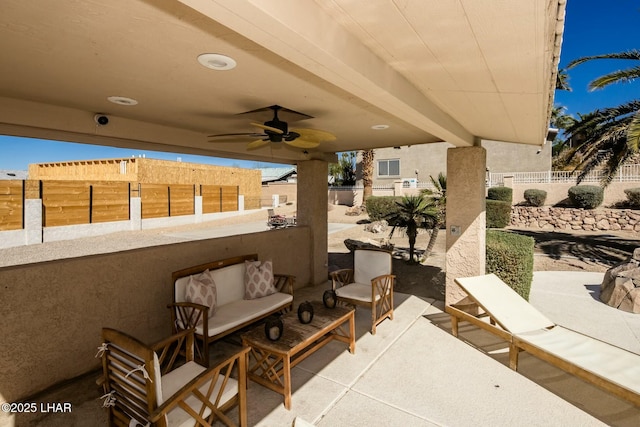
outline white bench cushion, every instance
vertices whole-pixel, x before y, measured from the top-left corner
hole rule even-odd
[[[226,331],[234,327],[257,318],[292,301],[294,296],[284,293],[279,292],[262,298],[247,300],[242,299],[219,306],[214,316],[209,319],[208,335],[213,336]],[[196,333],[202,335],[202,325],[196,328]],[[242,290],[244,294],[243,286]]]

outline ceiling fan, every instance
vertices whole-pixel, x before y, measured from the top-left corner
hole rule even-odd
[[[272,110],[273,112],[273,118],[263,123],[250,122],[251,125],[263,130],[263,133],[254,132],[252,133],[237,133],[210,135],[210,142],[245,142],[237,140],[219,140],[215,138],[234,137],[240,137],[256,139],[247,145],[247,149],[253,149],[258,148],[270,143],[284,143],[294,147],[307,149],[318,147],[322,141],[332,141],[336,139],[334,135],[328,132],[320,130],[303,128],[295,128],[289,129],[288,123],[279,119],[278,114],[279,111],[286,112],[299,119],[313,118],[312,117],[302,113],[287,109],[278,105],[273,105],[268,107],[257,110],[250,111],[242,114],[248,114]]]

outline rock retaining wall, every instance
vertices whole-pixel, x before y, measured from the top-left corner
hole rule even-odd
[[[573,208],[539,207],[533,207],[513,206],[510,225],[515,227],[544,229],[545,230],[575,230],[594,231],[603,230],[640,232],[640,211],[628,209],[599,209],[589,210]]]

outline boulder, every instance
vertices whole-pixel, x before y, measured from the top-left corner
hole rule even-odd
[[[365,225],[364,230],[368,232],[375,233],[381,233],[386,232],[388,228],[388,224],[386,220],[382,220],[380,221],[376,221],[369,224]]]
[[[640,248],[636,248],[631,258],[609,269],[605,274],[601,287],[600,299],[608,305],[621,310],[634,313],[640,313]]]

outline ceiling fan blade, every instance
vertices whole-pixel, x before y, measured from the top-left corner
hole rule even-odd
[[[283,141],[287,144],[294,147],[301,148],[315,148],[319,146],[320,145],[320,141],[307,140],[305,139],[299,138],[292,141]]]
[[[322,130],[302,128],[291,129],[291,131],[300,134],[300,138],[308,140],[327,141],[332,141],[336,140],[336,136],[328,132]]]
[[[253,149],[258,148],[267,144],[270,142],[268,139],[264,140],[263,139],[259,139],[252,142],[247,145],[247,149]]]
[[[209,143],[247,143],[247,142],[252,140],[254,138],[249,139],[245,138],[241,139],[218,139],[208,140]]]
[[[280,129],[273,127],[267,126],[263,124],[253,122],[250,124],[259,128],[273,132],[279,134],[283,134],[284,132]]]
[[[241,136],[248,137],[257,137],[255,138],[262,136],[262,134],[254,133],[256,132],[250,133],[244,132],[246,133],[234,133],[220,134],[208,135],[208,138],[225,137],[243,137]]]

